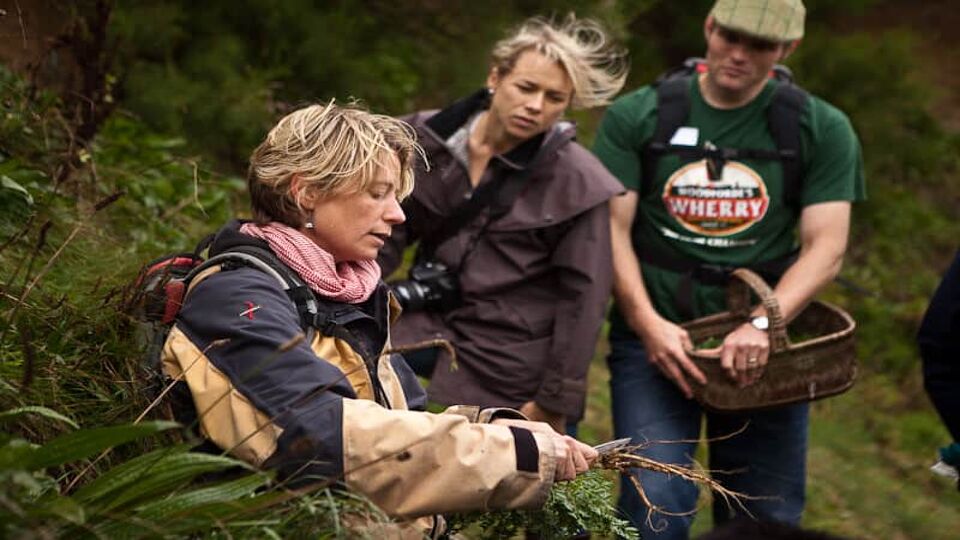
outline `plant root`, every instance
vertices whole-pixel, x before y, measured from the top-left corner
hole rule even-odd
[[[655,526],[652,518],[656,514],[668,516],[689,516],[699,511],[699,505],[689,510],[677,512],[667,510],[651,502],[638,478],[631,473],[631,469],[643,469],[681,478],[701,486],[705,486],[720,496],[729,507],[735,506],[752,518],[754,517],[744,504],[744,500],[756,500],[770,498],[761,496],[753,496],[728,489],[711,477],[712,474],[721,474],[725,471],[712,471],[702,468],[695,461],[692,466],[663,463],[634,453],[650,445],[646,444],[625,447],[616,452],[601,456],[594,467],[628,474],[634,488],[647,508],[646,524],[653,530],[660,532],[666,525]]]

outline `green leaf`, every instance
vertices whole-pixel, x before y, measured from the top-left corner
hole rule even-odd
[[[0,414],[0,422],[26,414],[31,413],[40,415],[49,418],[61,421],[69,425],[75,429],[79,429],[79,425],[72,419],[46,407],[36,406],[25,406],[5,411]]]
[[[169,536],[208,532],[229,523],[231,528],[244,528],[257,527],[263,523],[255,520],[250,522],[239,522],[238,518],[257,514],[288,500],[287,494],[280,492],[268,492],[239,499],[201,503],[173,517],[166,519],[161,516],[148,517],[141,514],[118,513],[114,512],[113,516],[124,516],[123,521],[115,519],[105,522],[95,528],[96,536],[100,538],[115,538],[147,536],[147,532],[158,530]]]
[[[9,473],[2,476],[2,481],[9,487],[16,486],[30,493],[31,497],[37,497],[50,489],[48,485],[49,477],[45,478],[42,476],[38,477],[31,473],[21,470],[14,470]]]
[[[38,508],[33,509],[34,514],[58,517],[68,522],[80,525],[86,522],[86,513],[83,507],[69,497],[58,496]]]
[[[151,147],[159,149],[169,149],[182,147],[186,145],[186,141],[183,137],[169,138],[165,138],[153,137],[148,142]]]
[[[73,495],[75,499],[86,504],[91,504],[102,498],[109,498],[110,494],[138,480],[144,473],[143,468],[156,465],[166,456],[177,453],[189,452],[190,445],[182,444],[165,448],[161,448],[126,461],[110,469],[82,487]]]
[[[117,509],[146,499],[168,496],[200,474],[220,471],[238,466],[250,469],[248,465],[234,458],[187,451],[185,444],[174,448],[160,449],[129,461],[113,469],[77,492],[74,496],[80,502],[93,506],[99,506],[103,510]]]
[[[6,175],[2,175],[0,178],[0,186],[20,193],[24,198],[28,204],[32,205],[34,201],[31,194],[21,185]]]
[[[123,425],[100,428],[81,429],[56,438],[37,449],[23,466],[29,470],[36,470],[63,464],[90,457],[104,450],[166,430],[179,427],[178,423],[165,421],[154,421],[131,425]]]
[[[135,511],[139,517],[154,520],[169,517],[180,518],[179,514],[192,509],[213,503],[234,501],[250,495],[270,481],[270,476],[266,474],[255,473],[236,480],[198,489],[171,497],[165,500],[149,503],[138,507]]]
[[[11,439],[4,444],[0,449],[0,471],[5,470],[23,470],[23,464],[29,460],[31,455],[36,452],[38,446],[22,439]]]
[[[175,530],[179,534],[202,530],[202,523],[207,522],[207,528],[211,528],[216,523],[226,523],[237,524],[240,517],[252,517],[261,512],[265,512],[270,508],[288,501],[289,497],[286,493],[278,491],[272,491],[239,500],[209,503],[195,507],[188,515],[183,515],[177,521]],[[277,517],[272,515],[265,515],[264,517]]]

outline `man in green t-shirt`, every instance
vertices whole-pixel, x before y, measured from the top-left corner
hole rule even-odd
[[[691,384],[710,384],[683,351],[693,347],[680,322],[725,309],[724,292],[730,268],[751,266],[776,283],[775,294],[785,318],[790,321],[839,272],[847,244],[851,202],[865,198],[860,145],[847,117],[830,104],[768,76],[774,68],[795,50],[802,36],[805,10],[800,0],[718,0],[705,21],[706,55],[703,71],[692,74],[681,89],[689,108],[682,122],[654,152],[650,143],[659,136],[658,115],[668,107],[658,103],[658,89],[650,85],[623,96],[608,109],[598,134],[594,152],[629,191],[611,202],[616,307],[611,314],[611,385],[616,436],[634,438],[635,443],[651,442],[643,452],[657,460],[689,464],[706,415],[708,438],[747,428],[732,438],[710,442],[710,469],[729,471],[716,477],[727,487],[759,498],[744,501],[755,518],[797,523],[803,511],[808,410],[806,403],[747,415],[706,414],[692,398]],[[628,483],[621,490],[620,507],[642,528],[645,538],[686,538],[693,515],[675,516],[696,508],[697,488],[671,481],[658,473],[644,472],[638,476],[651,504],[667,511],[648,521],[646,505]],[[766,315],[760,307],[749,321],[730,333],[722,343],[721,361],[729,376],[743,385],[753,384],[762,373],[769,355]],[[769,109],[782,106],[781,85],[793,88],[795,115],[779,129]],[[714,506],[715,522],[722,523],[735,513],[721,503]],[[783,148],[784,132],[795,134],[795,149]]]

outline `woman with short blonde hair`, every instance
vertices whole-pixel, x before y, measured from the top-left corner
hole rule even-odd
[[[331,103],[326,105],[316,104],[299,109],[282,118],[251,155],[248,173],[248,185],[254,219],[259,222],[279,221],[296,228],[302,225],[303,215],[298,193],[292,193],[290,187],[294,177],[299,178],[300,186],[321,193],[332,193],[350,190],[364,190],[387,155],[393,153],[400,161],[400,182],[397,189],[398,198],[404,199],[413,189],[413,158],[421,150],[415,140],[415,134],[407,124],[389,116],[373,114],[354,107],[341,107]]]
[[[491,54],[491,64],[503,76],[511,71],[521,53],[532,50],[561,65],[571,81],[573,89],[571,105],[574,109],[588,109],[609,104],[624,85],[628,71],[625,51],[612,43],[605,30],[597,22],[587,19],[579,19],[571,14],[558,23],[542,17],[535,17],[527,20],[506,37],[495,44]]]
[[[191,280],[189,291],[165,345],[162,360],[165,373],[187,398],[177,410],[186,425],[198,425],[200,434],[219,449],[258,467],[274,470],[287,485],[340,484],[362,494],[391,516],[406,519],[441,513],[542,506],[554,481],[567,480],[587,470],[597,454],[592,448],[507,409],[452,408],[444,414],[425,413],[425,393],[401,356],[391,351],[390,328],[398,313],[374,259],[395,226],[405,221],[399,200],[412,190],[411,162],[420,151],[408,126],[398,120],[331,103],[302,108],[281,119],[251,156],[249,185],[256,221],[232,222],[218,232],[210,247],[211,263]],[[420,531],[439,530],[441,521],[427,520]]]

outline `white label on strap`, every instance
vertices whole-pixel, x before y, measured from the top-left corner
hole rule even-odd
[[[691,146],[695,146],[698,144],[699,132],[698,128],[683,126],[684,127],[679,127],[670,140],[671,145]]]

